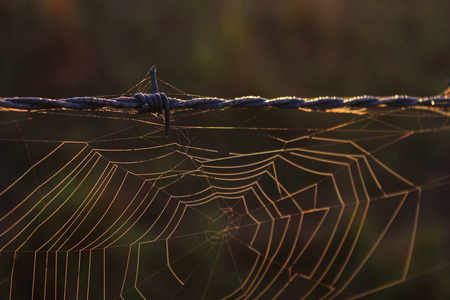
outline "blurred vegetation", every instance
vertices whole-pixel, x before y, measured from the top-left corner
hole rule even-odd
[[[5,96],[23,96],[27,95],[56,97],[120,93],[125,91],[141,79],[151,65],[156,64],[161,78],[188,93],[224,97],[231,97],[256,94],[268,97],[291,95],[301,96],[374,94],[379,95],[395,94],[428,95],[436,94],[443,90],[450,70],[450,1],[444,0],[421,1],[415,0],[388,1],[384,0],[321,0],[317,1],[293,0],[272,1],[240,0],[216,1],[197,0],[189,1],[84,0],[80,1],[64,0],[15,1],[1,0],[0,5],[0,95]]]
[[[266,97],[289,96],[312,97],[325,95],[350,96],[365,94],[381,95],[404,94],[424,96],[437,94],[445,89],[445,81],[450,75],[450,0],[401,0],[397,1],[377,0],[282,0],[278,1],[258,0],[182,1],[94,0],[0,0],[0,97],[22,96],[69,97],[73,96],[115,94],[124,92],[142,79],[151,65],[157,65],[159,77],[188,93],[221,97],[234,97],[254,94]],[[425,264],[434,266],[447,259],[436,259],[435,249],[448,249],[445,223],[432,223],[443,197],[433,195],[427,199],[436,199],[437,204],[426,215],[427,201],[421,204],[421,216],[431,229],[418,230],[418,240],[443,240],[445,248],[428,241],[418,252]],[[435,292],[446,293],[447,282],[437,282],[448,279],[448,267],[442,266],[439,272],[422,275],[394,288],[402,296],[419,282]],[[420,158],[427,156],[427,143],[421,143],[416,151],[424,151],[416,161],[416,169],[429,162]],[[405,151],[391,154],[390,166],[397,160],[395,155],[404,156]],[[226,143],[247,144],[244,136]],[[411,174],[423,175],[410,166],[404,166]],[[170,88],[160,83],[161,91],[170,92]],[[444,154],[448,143],[444,141],[441,147]],[[251,141],[260,148],[262,141]],[[431,298],[440,298],[430,291]],[[449,211],[441,208],[441,215]],[[277,121],[286,118],[284,113]],[[430,232],[440,236],[435,239]]]

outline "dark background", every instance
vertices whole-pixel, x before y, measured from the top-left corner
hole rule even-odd
[[[254,1],[209,1],[193,0],[189,1],[85,0],[80,1],[66,0],[0,0],[0,97],[19,96],[65,97],[89,95],[119,94],[126,91],[142,79],[151,65],[157,65],[159,77],[187,93],[230,98],[248,95],[260,95],[268,98],[293,95],[301,97],[405,94],[421,96],[436,95],[446,89],[446,80],[450,75],[450,0],[416,0],[390,1],[384,0]],[[373,297],[377,299],[402,296],[412,298],[420,289],[421,295],[434,299],[449,294],[448,257],[445,251],[449,246],[447,208],[443,206],[448,189],[448,183],[443,190],[424,192],[420,209],[420,226],[417,234],[418,248],[414,253],[417,264],[412,267],[412,279]],[[448,141],[428,136],[429,143],[419,140],[408,139],[399,151],[386,153],[382,160],[422,185],[424,167],[428,166],[429,173],[448,173],[446,154]],[[226,136],[221,136],[224,145],[239,147],[239,141],[245,146],[244,135],[240,139],[226,140]],[[440,155],[434,167],[427,158],[430,146]],[[403,153],[414,150],[412,165],[397,166],[396,161],[412,161]],[[70,127],[71,138],[75,139],[77,124],[60,123]],[[160,83],[162,92],[174,92],[171,88]],[[60,128],[52,123],[45,133],[49,133],[52,127],[61,134]],[[379,274],[370,274],[367,281],[383,277]],[[260,124],[271,126],[270,120],[263,119]],[[377,264],[374,269],[391,267]],[[439,136],[448,137],[448,130]],[[30,131],[43,124],[38,122]],[[278,120],[287,119],[281,113]],[[315,116],[303,117],[309,121]],[[11,113],[10,118],[20,119]]]
[[[385,0],[255,1],[230,0],[226,1],[185,1],[61,0],[17,1],[0,0],[0,96],[30,96],[63,97],[122,93],[142,79],[151,65],[157,65],[160,77],[187,93],[223,97],[233,97],[251,94],[272,97],[291,95],[309,97],[325,95],[350,96],[365,94],[383,95],[404,94],[423,96],[436,94],[444,90],[450,67],[450,2],[446,0],[422,1],[418,0],[390,1]]]

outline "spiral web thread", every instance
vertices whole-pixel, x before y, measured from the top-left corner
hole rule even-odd
[[[450,262],[446,254],[450,250],[447,238],[450,179],[448,152],[450,121],[447,108],[407,108],[389,107],[368,109],[361,113],[332,114],[319,112],[260,108],[253,110],[184,110],[171,115],[171,138],[164,137],[165,124],[153,114],[125,114],[119,111],[75,111],[71,110],[21,111],[0,111],[0,162],[2,167],[0,185],[0,298],[9,299],[156,299],[160,298],[227,299],[345,299],[373,295],[383,298],[410,295],[443,298],[447,297]]]

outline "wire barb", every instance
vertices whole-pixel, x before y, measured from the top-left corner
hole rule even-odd
[[[165,129],[165,135],[169,138],[170,128],[170,109],[169,102],[167,96],[163,93],[159,93],[156,75],[156,67],[154,64],[150,69],[150,78],[153,90],[153,94],[148,94],[138,93],[133,96],[143,104],[138,113],[157,113],[163,115],[164,111]]]
[[[150,77],[153,90],[153,93],[159,93],[159,91],[157,82],[156,73],[156,67],[154,64],[150,69]]]
[[[163,93],[158,93],[148,94],[138,93],[133,96],[142,103],[142,105],[138,112],[142,114],[143,113],[156,113],[160,114],[164,116],[165,124],[165,135],[169,137],[170,125],[170,107],[168,97]]]
[[[262,108],[269,107],[299,109],[308,109],[316,111],[325,111],[331,109],[350,107],[365,107],[384,106],[407,107],[427,107],[450,108],[450,94],[447,90],[440,95],[428,97],[414,97],[406,95],[397,95],[384,97],[370,96],[366,95],[346,98],[332,97],[303,98],[293,97],[283,97],[272,99],[268,99],[256,96],[249,96],[232,99],[210,98],[199,98],[184,100],[168,97],[163,93],[159,92],[156,75],[156,66],[151,66],[150,71],[150,79],[153,90],[152,94],[137,93],[132,96],[123,96],[115,98],[80,97],[57,99],[34,97],[22,97],[0,98],[0,108],[27,110],[52,109],[94,109],[105,107],[123,109],[137,109],[139,113],[156,113],[163,115],[164,121],[165,135],[169,137],[171,110],[188,109],[206,109],[204,110],[231,108]]]

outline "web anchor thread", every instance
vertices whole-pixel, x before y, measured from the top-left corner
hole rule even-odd
[[[20,97],[0,98],[0,108],[26,110],[53,109],[75,109],[82,110],[106,107],[120,109],[137,109],[139,113],[157,113],[163,116],[165,136],[169,136],[171,111],[182,109],[201,109],[206,110],[232,108],[262,108],[269,107],[299,109],[307,109],[315,111],[325,111],[331,109],[356,107],[361,108],[380,106],[409,107],[423,107],[450,108],[450,88],[438,95],[429,97],[416,97],[405,95],[398,95],[382,97],[367,95],[343,98],[330,96],[313,98],[283,97],[268,99],[257,96],[249,96],[232,99],[225,99],[213,97],[197,98],[188,100],[184,100],[168,97],[163,93],[159,91],[156,76],[156,67],[152,66],[150,70],[150,77],[153,93],[149,94],[137,93],[132,96],[121,96],[116,98],[82,97],[55,99],[36,97]]]

